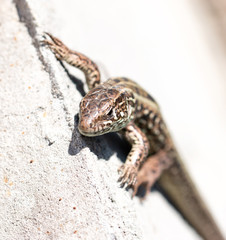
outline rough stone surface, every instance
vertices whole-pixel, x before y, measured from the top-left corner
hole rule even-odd
[[[131,9],[127,8],[129,1],[125,1],[118,10],[119,2],[107,4],[103,1],[66,1],[51,1],[1,0],[0,17],[0,178],[0,239],[8,240],[21,239],[107,239],[111,240],[132,239],[199,239],[159,193],[154,191],[142,205],[137,198],[131,200],[129,192],[119,188],[117,181],[118,176],[116,170],[126,155],[126,146],[115,134],[94,138],[81,137],[77,129],[77,116],[80,99],[87,89],[84,83],[84,76],[77,70],[66,65],[62,66],[46,48],[40,45],[44,31],[50,32],[61,39],[70,47],[85,53],[98,62],[100,66],[106,65],[111,74],[102,66],[102,76],[129,75],[141,82],[150,71],[155,72],[158,66],[152,59],[142,59],[152,54],[144,47],[148,44],[144,42],[144,46],[140,46],[141,36],[145,39],[145,32],[142,36],[142,25],[130,24],[132,17],[137,12],[145,12],[140,5],[132,4]],[[194,157],[196,159],[203,158],[191,143],[193,138],[183,127],[183,112],[180,119],[174,121],[177,110],[173,111],[170,106],[176,104],[176,100],[167,98],[170,85],[160,79],[156,82],[151,79],[156,76],[153,72],[142,84],[150,90],[154,86],[155,95],[159,95],[160,100],[166,108],[165,113],[182,150],[187,158]],[[205,187],[205,174],[204,179],[199,182],[205,196],[210,199],[209,203],[221,224],[226,214],[219,215],[220,208],[214,207],[215,195],[220,194],[217,188],[214,194],[207,194]],[[173,79],[173,75],[164,61],[167,74]],[[217,206],[222,205],[226,197],[224,195]],[[137,39],[132,37],[134,28],[137,33]],[[156,68],[148,69],[152,62]],[[128,13],[128,19],[123,15],[123,11]],[[165,88],[161,91],[160,84],[164,84]],[[163,54],[152,52],[155,56]],[[196,166],[202,165],[201,159]],[[144,61],[150,64],[138,64]],[[188,140],[183,139],[188,133]],[[225,179],[220,171],[220,178]],[[180,79],[179,73],[175,78]],[[198,179],[193,169],[194,176]]]

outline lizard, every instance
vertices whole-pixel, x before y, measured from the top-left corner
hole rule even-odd
[[[58,60],[63,61],[81,70],[85,76],[89,91],[82,99],[80,104],[78,130],[82,135],[90,137],[102,135],[111,132],[118,132],[124,136],[127,141],[131,144],[131,149],[124,164],[118,170],[120,175],[119,180],[122,186],[126,185],[133,189],[133,198],[137,193],[139,186],[145,186],[147,195],[154,183],[158,180],[162,191],[174,206],[203,239],[208,240],[223,240],[224,238],[208,209],[197,190],[180,157],[177,151],[170,134],[161,114],[159,106],[153,97],[146,92],[143,88],[133,81],[124,77],[119,77],[111,78],[102,83],[99,69],[97,65],[89,58],[83,54],[68,48],[62,41],[48,33],[44,33],[50,38],[44,38],[43,43],[48,46]]]

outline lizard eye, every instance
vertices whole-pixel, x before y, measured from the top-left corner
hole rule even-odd
[[[113,111],[112,107],[111,109],[107,114],[108,116],[112,116],[113,112]]]

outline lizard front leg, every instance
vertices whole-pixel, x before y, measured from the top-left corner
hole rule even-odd
[[[91,89],[95,87],[100,84],[100,73],[98,68],[96,64],[87,57],[84,55],[78,52],[70,50],[64,43],[55,37],[48,33],[46,33],[50,38],[50,40],[45,39],[45,40],[41,41],[48,46],[55,55],[58,60],[65,61],[69,64],[78,68],[82,71],[84,72],[86,79],[87,84],[90,90]]]
[[[130,123],[121,131],[127,140],[131,143],[132,147],[132,148],[127,157],[125,164],[122,165],[118,170],[118,172],[122,174],[121,175],[119,179],[120,180],[123,186],[126,182],[128,186],[134,186],[137,180],[137,174],[142,162],[144,162],[149,152],[149,144],[148,140],[146,136],[134,123]]]

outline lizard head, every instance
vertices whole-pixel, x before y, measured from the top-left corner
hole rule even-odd
[[[105,133],[118,131],[125,127],[132,119],[135,106],[135,100],[132,93],[127,92],[118,87],[114,86],[112,87],[108,85],[103,84],[89,91],[81,101],[80,103],[79,120],[79,124],[78,128],[81,134],[87,136],[96,136],[105,134]]]

